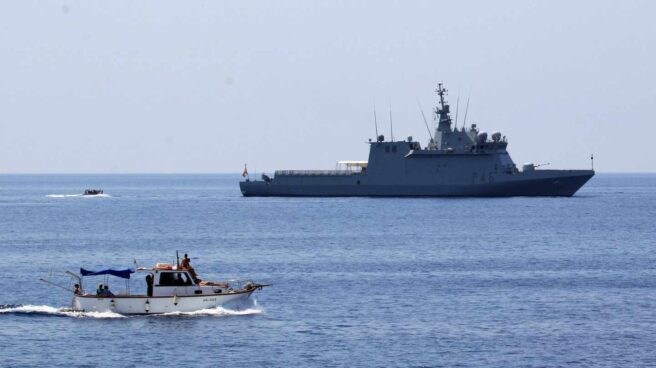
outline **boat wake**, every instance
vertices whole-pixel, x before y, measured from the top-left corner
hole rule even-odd
[[[86,312],[74,311],[69,308],[60,308],[44,305],[0,305],[0,315],[5,314],[13,314],[40,315],[65,317],[86,318],[96,318],[100,319],[115,318],[123,318],[126,316],[112,312]]]
[[[36,315],[82,318],[108,319],[119,318],[127,318],[128,316],[112,312],[84,312],[71,310],[70,308],[60,308],[44,305],[0,305],[0,316],[4,314],[19,315]],[[161,317],[184,316],[193,317],[216,316],[233,316],[254,315],[263,313],[265,311],[256,305],[246,309],[236,310],[228,309],[221,307],[200,310],[192,312],[174,312],[162,314],[155,314],[141,317]]]
[[[90,198],[107,198],[111,197],[111,195],[105,194],[87,195],[79,194],[49,194],[45,197],[52,198],[71,198],[75,197]]]
[[[192,312],[174,312],[157,315],[156,316],[164,317],[175,316],[189,316],[193,317],[198,316],[200,317],[205,316],[235,316],[254,315],[263,313],[265,311],[263,309],[256,307],[246,309],[238,310],[227,309],[222,307],[215,307],[217,308],[205,309]]]

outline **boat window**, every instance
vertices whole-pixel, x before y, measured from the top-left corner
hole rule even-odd
[[[182,280],[184,285],[192,285],[192,281],[190,276],[186,273],[181,273],[181,278]]]
[[[392,146],[392,153],[396,153],[397,151],[397,146]]]
[[[186,272],[162,272],[160,275],[159,286],[179,286],[192,285],[191,279]]]
[[[164,272],[160,274],[159,282],[159,286],[172,286],[173,282],[173,274],[168,272]]]
[[[388,153],[390,152],[390,147],[388,146],[385,147],[385,152]]]

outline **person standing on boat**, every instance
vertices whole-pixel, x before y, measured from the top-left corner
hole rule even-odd
[[[97,296],[102,296],[104,292],[104,287],[102,283],[101,283],[97,285],[99,286],[98,287],[96,293]]]
[[[153,276],[152,274],[148,274],[145,279],[146,280],[147,288],[147,296],[151,297],[153,294],[153,285],[154,281]]]
[[[74,295],[80,295],[82,294],[80,285],[79,284],[75,284],[74,287],[74,292],[73,290]]]

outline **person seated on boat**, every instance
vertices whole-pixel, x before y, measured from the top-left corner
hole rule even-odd
[[[180,268],[183,269],[188,269],[191,267],[190,262],[191,261],[187,253],[185,253],[180,265]]]
[[[102,295],[103,296],[108,297],[112,297],[115,295],[109,290],[109,286],[107,285],[105,285],[104,288]]]
[[[193,277],[191,278],[197,282],[199,281],[199,280],[196,273],[195,272],[194,268],[190,265],[190,261],[191,261],[187,254],[185,253],[182,261],[180,267],[182,269],[188,270],[190,275]]]
[[[97,296],[102,296],[104,292],[104,287],[102,283],[101,283],[97,285],[99,286],[98,287],[96,293]]]
[[[154,279],[152,274],[148,274],[145,279],[146,279],[147,289],[147,296],[151,297],[153,294],[153,287]]]
[[[190,277],[185,273],[177,273],[173,274],[173,284],[177,286],[185,286],[192,285]]]
[[[192,280],[188,274],[184,273],[180,273],[177,277],[176,279],[177,285],[182,286],[189,286],[193,284],[192,281]]]
[[[74,295],[80,295],[82,294],[81,289],[79,284],[75,284],[74,287],[74,292],[73,290]]]

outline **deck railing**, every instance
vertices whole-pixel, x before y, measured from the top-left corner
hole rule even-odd
[[[347,176],[354,175],[360,173],[350,170],[277,170],[275,172],[275,176]]]

